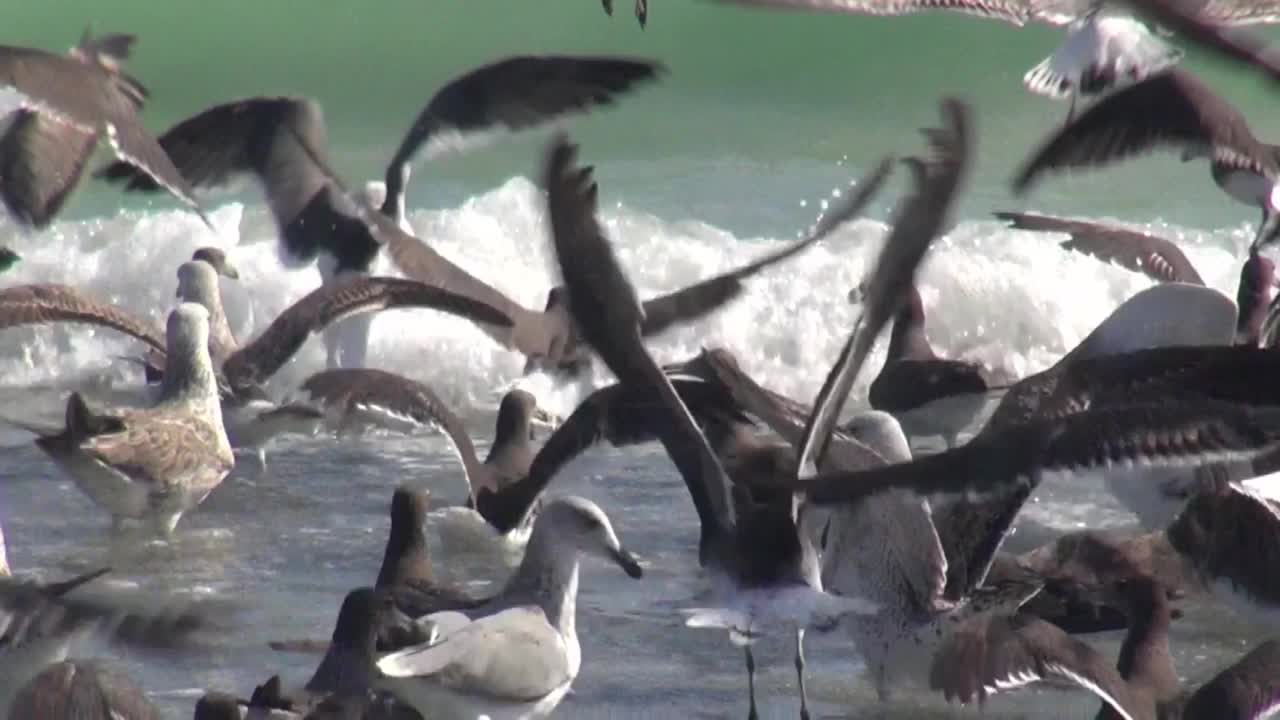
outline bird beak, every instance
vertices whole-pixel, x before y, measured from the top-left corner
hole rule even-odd
[[[1251,250],[1259,251],[1267,246],[1272,244],[1280,240],[1280,214],[1273,210],[1268,212],[1267,216],[1260,226],[1253,242],[1251,246]]]
[[[623,548],[619,547],[611,552],[614,560],[624,571],[631,578],[637,579],[642,577],[643,571],[639,563],[633,555]]]
[[[222,275],[228,278],[238,280],[240,276],[237,269],[230,263],[226,261],[220,269]]]

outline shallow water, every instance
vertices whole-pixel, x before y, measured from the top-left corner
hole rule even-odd
[[[108,10],[93,0],[8,8],[3,42],[61,48],[73,42],[87,19],[103,30],[132,30],[143,36],[130,67],[151,88],[147,122],[158,129],[208,104],[254,93],[299,93],[318,97],[325,106],[335,166],[353,185],[374,175],[432,88],[471,65],[514,52],[616,52],[660,58],[671,68],[669,78],[572,127],[599,176],[606,227],[643,296],[675,288],[786,241],[812,221],[824,200],[887,152],[919,152],[918,127],[935,122],[937,97],[956,92],[976,104],[980,159],[954,228],[938,242],[920,277],[931,337],[941,352],[971,356],[1024,374],[1045,368],[1148,280],[1059,249],[1054,238],[1010,231],[988,219],[990,210],[1022,207],[1123,219],[1176,239],[1210,284],[1234,296],[1239,259],[1257,218],[1212,187],[1205,167],[1162,155],[1112,171],[1048,182],[1027,200],[1009,199],[1006,178],[1033,142],[1066,108],[1022,93],[1021,73],[1050,51],[1059,34],[943,16],[883,20],[746,12],[702,2],[655,2],[649,30],[638,31],[624,1],[612,21],[592,2],[474,2],[424,11],[422,3],[400,0],[317,11],[301,3],[136,3]],[[317,658],[270,652],[266,640],[327,636],[344,592],[374,579],[385,538],[389,497],[399,482],[432,489],[436,503],[459,503],[465,495],[459,468],[440,438],[291,439],[272,449],[264,477],[243,466],[182,522],[172,543],[110,542],[106,518],[19,433],[0,431],[0,514],[15,569],[52,578],[108,562],[123,579],[241,602],[237,626],[210,652],[187,656],[121,655],[169,717],[184,718],[203,687],[245,694],[274,671],[296,684],[306,680]],[[553,489],[591,496],[610,512],[622,540],[646,560],[646,577],[634,582],[614,568],[586,562],[579,605],[584,667],[559,717],[741,717],[746,710],[743,661],[721,632],[681,628],[677,609],[698,604],[695,518],[682,485],[660,449],[598,450],[563,470]],[[66,218],[39,236],[20,235],[0,218],[0,238],[25,256],[3,283],[64,282],[160,323],[173,299],[175,267],[201,244],[225,247],[243,280],[223,284],[234,331],[244,339],[319,282],[314,268],[281,270],[271,220],[251,191],[212,196],[214,234],[167,201],[128,197],[88,182],[72,202]],[[854,317],[844,297],[878,247],[901,180],[862,219],[794,262],[752,281],[743,298],[715,317],[655,341],[659,361],[683,359],[705,344],[727,345],[760,382],[800,399],[815,394]],[[539,307],[555,273],[535,177],[543,132],[469,154],[422,164],[410,189],[411,220],[419,237],[522,303]],[[470,420],[483,452],[499,390],[517,377],[524,362],[461,321],[398,310],[374,321],[369,364],[427,382]],[[87,388],[94,398],[122,400],[141,378],[109,357],[138,350],[107,330],[12,329],[0,334],[0,408],[56,420],[68,388]],[[971,715],[926,692],[905,690],[889,705],[878,705],[847,640],[838,634],[809,636],[810,692],[816,716],[908,718]],[[1130,522],[1095,482],[1044,489],[1009,547],[1028,547],[1059,530]],[[1203,608],[1176,624],[1174,643],[1182,675],[1203,681],[1256,637],[1217,608]],[[766,639],[757,654],[763,717],[797,716],[790,640]],[[985,717],[1091,717],[1097,704],[1085,694],[1041,691],[996,698]],[[1263,89],[1193,54],[1187,61],[1242,107],[1264,138],[1280,134]],[[323,365],[323,349],[313,340],[271,383],[282,396]],[[533,383],[543,404],[566,416],[581,391]],[[501,574],[469,558],[443,557],[442,570],[461,580]],[[860,405],[884,351],[879,347],[855,388],[852,405]]]

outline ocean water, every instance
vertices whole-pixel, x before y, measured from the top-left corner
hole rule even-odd
[[[1112,171],[1051,180],[1023,200],[1009,197],[1007,179],[1039,136],[1062,118],[1066,106],[1024,94],[1019,79],[1060,37],[1052,28],[1021,29],[946,15],[877,19],[756,12],[686,0],[654,1],[649,30],[639,31],[624,1],[610,20],[595,2],[384,2],[368,7],[234,0],[216,10],[191,2],[111,4],[73,0],[8,8],[2,43],[61,48],[73,43],[85,24],[141,35],[130,69],[152,89],[147,123],[158,130],[206,105],[251,94],[302,94],[319,98],[326,111],[334,167],[353,184],[381,175],[381,166],[432,89],[468,67],[516,52],[606,52],[659,58],[670,73],[608,110],[568,124],[600,181],[604,224],[643,296],[669,290],[735,265],[792,238],[811,223],[824,201],[884,155],[921,152],[918,128],[937,121],[937,98],[950,93],[970,100],[976,111],[979,161],[952,227],[920,273],[930,335],[938,349],[1029,374],[1050,364],[1149,280],[1058,248],[1054,238],[1011,231],[990,219],[990,210],[1020,208],[1121,220],[1177,239],[1209,284],[1231,295],[1257,213],[1218,192],[1205,166],[1158,155]],[[170,544],[111,540],[105,517],[18,432],[0,431],[0,515],[14,568],[51,578],[108,562],[127,581],[238,600],[237,628],[207,653],[157,658],[105,648],[85,652],[120,657],[171,718],[187,717],[200,688],[246,693],[275,671],[294,683],[305,682],[317,658],[270,652],[266,639],[327,636],[344,592],[373,580],[382,551],[390,493],[399,482],[430,488],[439,504],[457,504],[466,496],[459,467],[437,436],[289,439],[272,448],[264,475],[245,464],[183,521]],[[677,609],[698,604],[695,519],[679,478],[659,448],[594,451],[562,471],[553,490],[596,498],[611,514],[620,536],[648,565],[643,581],[587,561],[579,606],[584,668],[558,715],[566,717],[737,717],[746,713],[742,658],[721,633],[683,629]],[[0,218],[0,240],[24,254],[2,284],[62,281],[160,324],[173,299],[176,266],[203,244],[225,248],[242,277],[222,284],[234,331],[246,339],[320,281],[314,269],[282,269],[270,216],[252,190],[210,195],[213,232],[165,199],[131,198],[86,182],[61,221],[38,235],[21,234]],[[725,345],[767,387],[807,400],[816,392],[855,316],[845,297],[877,250],[902,182],[896,180],[867,215],[803,256],[752,281],[744,297],[716,316],[656,339],[652,349],[662,361],[684,359],[704,345]],[[420,163],[409,191],[415,234],[522,303],[538,307],[556,274],[536,178],[546,132],[534,132],[460,156]],[[517,379],[524,362],[460,320],[396,310],[374,321],[368,364],[423,380],[468,418],[483,453],[500,390]],[[69,388],[85,389],[101,402],[123,397],[141,381],[135,369],[110,359],[138,349],[110,331],[65,327],[0,333],[0,408],[32,417],[57,419]],[[819,717],[972,716],[925,692],[903,691],[890,705],[878,705],[847,640],[837,633],[808,640],[810,693]],[[1009,547],[1027,547],[1061,529],[1131,522],[1097,484],[1088,481],[1044,491]],[[1257,636],[1210,607],[1196,607],[1175,627],[1178,668],[1189,681],[1204,680]],[[1263,86],[1193,52],[1186,61],[1241,107],[1261,138],[1280,136]],[[768,718],[797,715],[789,641],[781,634],[759,648],[761,713]],[[985,711],[989,717],[1090,717],[1097,703],[1085,695],[1041,691],[996,698]],[[274,379],[270,389],[284,396],[324,363],[320,342],[312,341]],[[455,578],[492,582],[500,573],[471,559],[438,554],[442,571]],[[584,389],[531,383],[548,408],[566,416]],[[859,408],[884,352],[877,347],[849,405]]]

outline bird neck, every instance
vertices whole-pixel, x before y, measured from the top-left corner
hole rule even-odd
[[[509,582],[504,595],[513,600],[513,604],[535,604],[543,610],[549,622],[563,635],[576,637],[575,623],[576,605],[579,577],[579,554],[575,547],[566,547],[557,539],[555,529],[546,523],[536,523],[527,544],[525,556]]]
[[[1171,618],[1169,603],[1163,588],[1154,585],[1138,593],[1130,600],[1129,615],[1130,627],[1122,644],[1117,667],[1121,675],[1130,685],[1150,690],[1157,702],[1165,702],[1174,698],[1178,690],[1178,680],[1174,669],[1168,641]]]
[[[900,360],[924,360],[936,357],[925,333],[925,325],[922,308],[917,301],[909,301],[895,317],[885,364]]]
[[[158,404],[192,406],[203,412],[215,414],[216,423],[221,424],[221,414],[216,377],[206,347],[198,347],[187,339],[169,343],[166,355],[166,370],[163,376]]]
[[[420,527],[393,534],[387,543],[382,564],[375,585],[379,587],[388,587],[412,580],[430,580],[432,576],[432,568],[423,530]]]

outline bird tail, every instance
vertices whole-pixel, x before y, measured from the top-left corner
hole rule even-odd
[[[1073,89],[1074,83],[1071,78],[1055,69],[1053,65],[1053,58],[1049,57],[1032,68],[1024,75],[1023,83],[1027,90],[1035,94],[1057,99],[1061,99],[1067,97]]]

